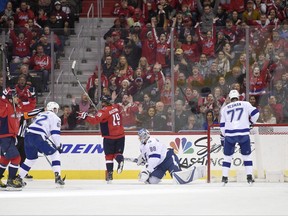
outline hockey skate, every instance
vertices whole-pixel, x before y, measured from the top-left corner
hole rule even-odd
[[[24,182],[22,178],[21,179],[20,175],[17,175],[15,179],[21,183],[22,187],[25,187],[26,186],[26,182]]]
[[[255,181],[254,180],[252,176],[253,175],[247,175],[247,181],[250,186],[252,186]]]
[[[113,171],[108,172],[107,170],[106,174],[106,178],[107,184],[108,184],[112,183],[113,177]]]
[[[27,180],[32,181],[33,180],[33,176],[32,176],[27,173],[24,178]]]
[[[55,184],[59,187],[64,187],[65,183],[66,182],[64,182],[66,177],[65,177],[62,179],[58,172],[55,172]]]
[[[3,176],[1,176],[0,181],[0,190],[6,190],[7,187],[5,183],[3,183],[1,179]]]
[[[7,187],[6,189],[10,191],[21,191],[23,187],[22,186],[21,182],[16,178],[14,179],[8,179],[7,182]]]
[[[122,161],[118,163],[117,172],[118,174],[122,173],[124,165],[124,160],[122,160]]]
[[[228,182],[228,177],[222,176],[222,181],[221,181],[223,186],[225,186]]]

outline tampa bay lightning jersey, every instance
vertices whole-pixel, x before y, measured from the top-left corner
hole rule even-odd
[[[27,130],[27,132],[31,132],[32,133],[41,135],[45,141],[48,138],[52,138],[53,143],[57,146],[56,147],[60,146],[60,134],[61,124],[61,120],[54,112],[50,111],[46,111],[40,113],[36,116],[34,121],[30,124]]]
[[[228,104],[224,107],[221,110],[221,114],[220,127],[221,133],[225,136],[249,135],[250,129],[250,125],[255,123],[258,119],[259,115],[259,110],[251,105],[249,102],[245,101],[235,101]]]
[[[150,137],[146,143],[147,144],[141,144],[140,147],[140,151],[142,155],[142,157],[146,159],[147,165],[148,165],[146,169],[150,172],[153,172],[155,168],[156,167],[163,162],[166,156],[168,150],[166,145],[162,143],[160,143],[158,139]]]

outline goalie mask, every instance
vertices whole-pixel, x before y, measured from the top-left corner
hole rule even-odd
[[[146,129],[144,128],[138,131],[138,133],[139,139],[142,144],[146,144],[147,141],[150,137],[150,132]]]
[[[49,102],[46,107],[47,112],[48,111],[51,111],[57,114],[60,107],[59,107],[58,103],[54,102]]]

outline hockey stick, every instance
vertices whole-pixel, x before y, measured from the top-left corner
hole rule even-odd
[[[83,91],[87,96],[89,101],[93,107],[94,107],[97,112],[98,110],[96,106],[92,100],[89,96],[88,94],[82,85],[77,76],[75,72],[76,61],[75,59],[72,63],[71,70],[79,85]]]
[[[124,161],[127,161],[137,163],[138,162],[138,158],[124,158]]]
[[[3,44],[1,44],[1,48],[0,48],[4,55],[6,66],[7,77],[9,81],[13,78],[12,77],[10,71],[9,64],[5,48],[4,48]]]
[[[47,161],[51,167],[52,169],[52,164],[50,160],[48,159],[47,155],[43,153],[44,156]]]

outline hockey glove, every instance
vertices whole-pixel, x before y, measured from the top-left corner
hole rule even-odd
[[[220,135],[220,141],[222,146],[224,146],[225,141],[225,137],[221,134]]]
[[[56,146],[57,151],[61,154],[63,151],[63,146],[61,142],[60,144],[57,148]]]
[[[28,97],[31,98],[35,98],[36,96],[35,88],[34,87],[30,87],[27,91]]]
[[[145,158],[142,157],[142,154],[140,154],[137,159],[137,165],[140,166],[144,166],[146,162]]]
[[[141,171],[138,177],[139,177],[139,181],[142,182],[147,182],[150,176],[150,172],[148,170],[145,170]]]
[[[77,119],[81,119],[85,120],[87,118],[88,114],[87,112],[78,112],[78,114]]]
[[[7,87],[7,88],[2,91],[4,92],[2,92],[4,97],[10,99],[16,94],[16,89],[12,89],[9,87]]]

